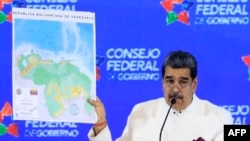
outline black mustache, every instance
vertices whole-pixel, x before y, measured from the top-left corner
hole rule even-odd
[[[176,99],[183,99],[183,95],[182,97],[179,93],[172,93],[174,94],[170,94],[169,97],[171,99],[175,98]]]

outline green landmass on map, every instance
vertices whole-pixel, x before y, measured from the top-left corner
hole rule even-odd
[[[67,110],[64,105],[64,101],[71,100],[83,96],[86,98],[90,98],[91,84],[91,80],[88,76],[83,73],[81,73],[78,67],[72,64],[68,60],[64,60],[59,62],[55,62],[51,60],[43,60],[39,54],[32,53],[25,56],[23,54],[19,56],[17,63],[18,67],[20,71],[20,76],[24,79],[29,79],[33,81],[37,85],[44,85],[45,87],[44,91],[44,95],[46,102],[46,106],[50,115],[53,117],[57,117],[63,114]],[[87,101],[84,106],[87,114],[91,114],[93,112],[93,108]]]

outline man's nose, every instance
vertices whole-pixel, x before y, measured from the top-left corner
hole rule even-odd
[[[173,92],[178,93],[180,92],[180,88],[178,84],[175,84],[172,89]]]

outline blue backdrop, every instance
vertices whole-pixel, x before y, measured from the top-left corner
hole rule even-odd
[[[106,1],[88,0],[20,0],[8,1],[3,0],[0,17],[0,43],[1,47],[0,54],[0,86],[1,90],[0,97],[0,110],[6,101],[12,103],[12,59],[12,24],[6,17],[11,11],[11,6],[34,8],[85,11],[95,12],[96,16],[96,41],[97,55],[104,57],[104,60],[99,67],[101,78],[97,82],[97,95],[101,98],[105,105],[107,112],[107,118],[114,139],[121,135],[123,129],[126,123],[127,117],[134,105],[139,102],[163,96],[161,85],[161,74],[160,69],[162,61],[166,54],[172,50],[181,49],[192,52],[197,58],[198,62],[198,70],[199,84],[196,93],[201,98],[207,99],[216,104],[222,106],[231,112],[234,117],[235,124],[250,124],[250,68],[243,59],[250,55],[250,24],[249,17],[250,5],[248,0],[200,0],[192,1],[172,0],[173,5],[165,4],[165,8],[160,4],[160,0],[121,0],[117,1],[113,0]],[[0,140],[32,140],[30,139],[53,141],[58,140],[87,140],[87,134],[92,125],[90,124],[66,123],[53,123],[32,121],[13,121],[11,117],[4,117],[1,124],[7,126],[14,122],[18,123],[18,138],[7,133],[0,135]],[[149,66],[142,68],[137,68],[133,66],[141,63],[145,63]],[[130,53],[133,55],[129,56],[125,53]],[[139,55],[138,51],[144,52]]]

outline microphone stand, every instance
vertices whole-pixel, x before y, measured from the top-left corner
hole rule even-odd
[[[162,126],[160,132],[159,141],[161,141],[161,137],[164,126],[167,118],[172,107],[176,102],[176,100],[174,97],[171,101],[171,104],[168,110],[167,114],[165,118]]]

